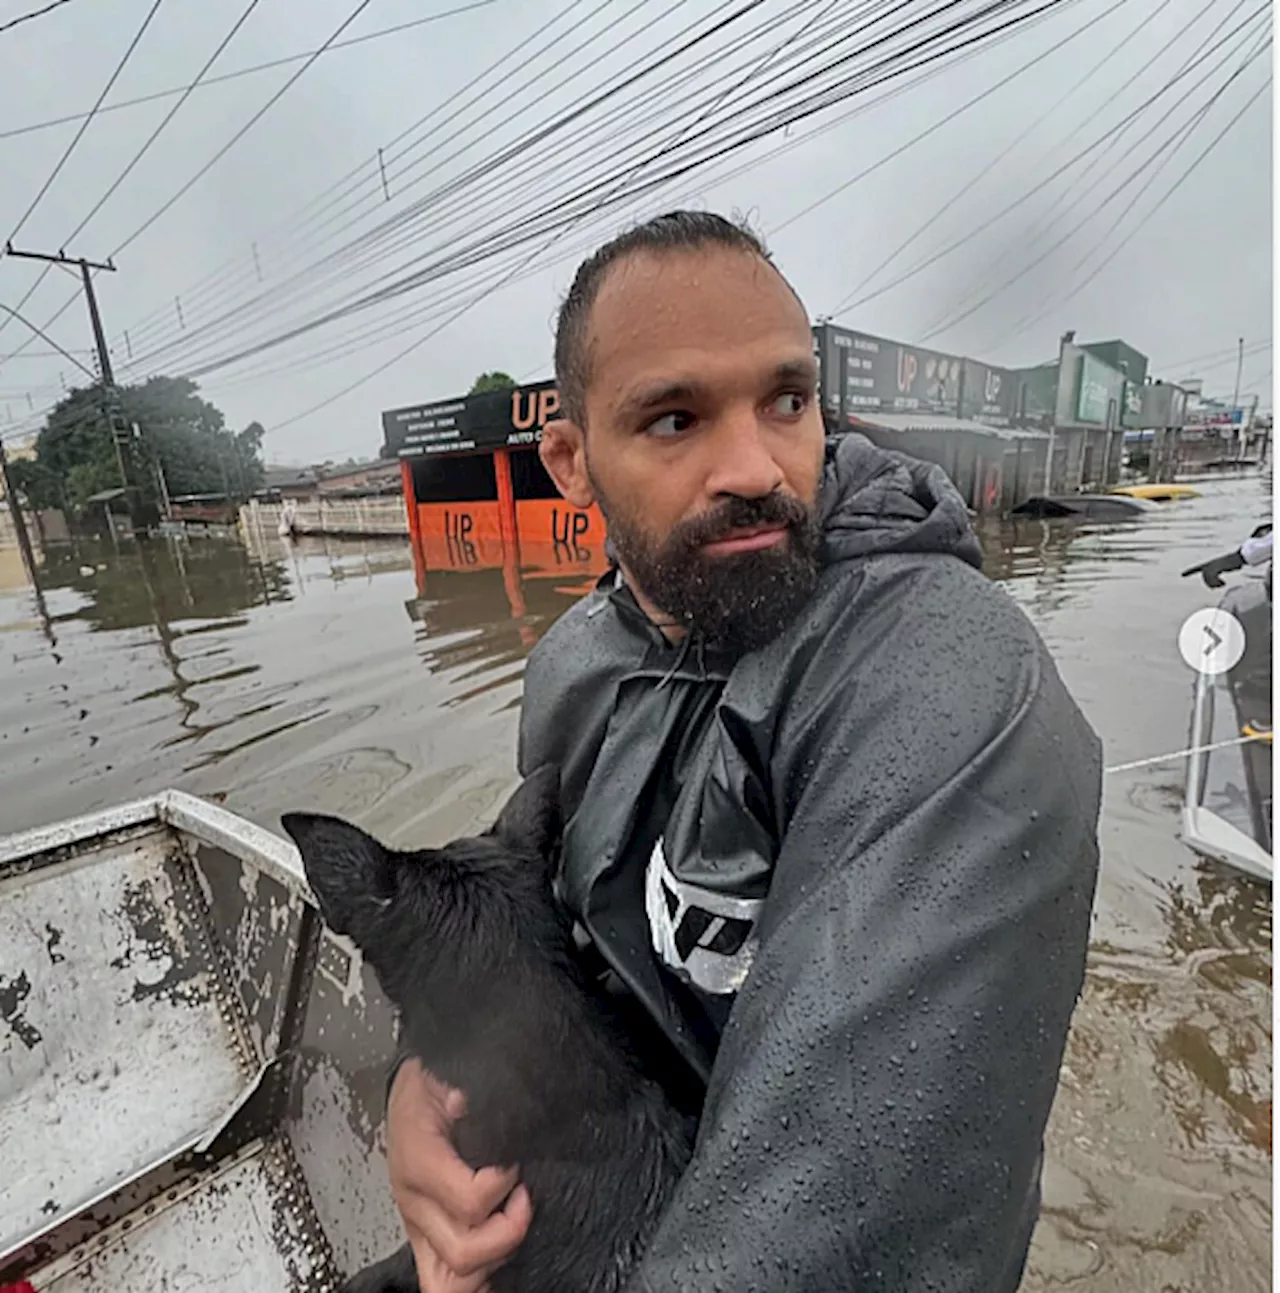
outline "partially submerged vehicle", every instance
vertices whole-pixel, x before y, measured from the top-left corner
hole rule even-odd
[[[1151,483],[1118,486],[1108,492],[1112,495],[1144,500],[1159,503],[1197,498],[1201,496],[1199,491],[1190,485],[1171,483]]]
[[[1227,673],[1197,675],[1193,702],[1182,820],[1182,837],[1196,852],[1270,883],[1273,875],[1272,808],[1271,599],[1267,581],[1255,577],[1229,589],[1220,602],[1221,609],[1231,614],[1244,628],[1246,645],[1241,661]]]
[[[1156,509],[1156,504],[1136,497],[1111,494],[1081,494],[1034,496],[1013,509],[1012,515],[1041,519],[1071,518],[1088,521],[1105,522],[1139,519]]]
[[[378,1137],[395,1028],[394,1015],[352,944],[322,928],[293,845],[211,803],[168,791],[154,798],[0,841],[0,1288],[25,1281],[43,1293],[185,1289],[219,1293],[321,1293],[402,1243]]]

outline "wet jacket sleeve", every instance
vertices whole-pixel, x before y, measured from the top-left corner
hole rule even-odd
[[[869,571],[860,591],[799,657],[789,690],[795,700],[777,732],[772,765],[783,840],[759,928],[760,947],[721,1041],[692,1164],[631,1288],[651,1293],[699,1289],[880,1293],[1014,1293],[1038,1210],[1042,1143],[1072,1011],[1081,985],[1096,872],[1100,749],[1024,614],[998,588],[949,558],[902,579]]]

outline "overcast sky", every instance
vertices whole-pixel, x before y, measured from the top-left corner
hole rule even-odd
[[[497,0],[321,56],[182,198],[125,248],[96,282],[119,381],[215,365],[200,384],[236,428],[255,418],[268,427],[267,458],[295,462],[376,455],[382,409],[464,392],[478,372],[499,367],[524,380],[550,375],[552,314],[583,252],[633,218],[689,202],[750,216],[816,318],[852,301],[843,324],[1003,364],[1051,359],[1064,328],[1086,340],[1122,337],[1150,356],[1157,376],[1204,376],[1207,391],[1231,395],[1236,338],[1245,337],[1244,389],[1270,404],[1272,295],[1269,5],[1227,0],[1075,0],[1036,25],[888,95],[886,86],[812,117],[646,196],[580,222],[528,264],[546,238],[234,363],[234,354],[344,305],[450,237],[485,231],[574,195],[573,170],[609,160],[602,146],[529,149],[500,167],[487,165],[445,207],[438,188],[589,91],[608,87],[733,7],[710,0]],[[79,122],[0,137],[0,233],[17,247],[102,258],[122,247],[304,64],[299,61],[195,90],[121,186],[74,238],[70,237],[171,109],[176,97],[98,114],[35,209],[22,218],[76,134]],[[0,0],[0,134],[90,109],[156,0],[74,0],[6,31],[2,25],[49,0]],[[164,0],[105,102],[109,105],[190,83],[249,1]],[[259,0],[209,76],[315,49],[352,13],[357,0]],[[0,363],[0,432],[29,421],[83,375],[0,310],[0,361],[26,342],[26,352]],[[863,0],[768,0],[716,40],[759,27],[749,56],[779,58],[817,22],[860,22]],[[641,81],[628,100],[664,141],[697,124],[684,110],[729,63],[729,54],[679,87]],[[474,4],[476,0],[370,0],[340,41]],[[74,295],[75,279],[54,269],[20,309],[41,328]],[[52,339],[92,367],[87,312],[79,299],[47,328]],[[438,205],[362,254],[348,243],[435,190]],[[0,305],[17,309],[41,267],[0,258]],[[1095,143],[1185,67],[1185,77],[1108,143]],[[911,140],[986,90],[989,95],[915,143]],[[504,67],[464,95],[463,86],[505,57]],[[419,340],[418,347],[365,382],[361,379]],[[389,202],[378,174],[379,147],[389,170]]]

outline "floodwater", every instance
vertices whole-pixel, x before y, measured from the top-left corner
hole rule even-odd
[[[522,618],[515,619],[501,570],[431,573],[421,599],[405,545],[272,540],[254,556],[229,540],[50,553],[43,572],[45,615],[13,577],[0,578],[0,835],[173,786],[212,798],[275,830],[281,811],[312,808],[351,817],[400,846],[436,843],[485,821],[512,785],[523,662],[536,637],[586,587],[581,575],[525,581]],[[1103,861],[1088,982],[1076,1018],[1049,1135],[1044,1207],[1023,1289],[1145,1293],[1269,1290],[1271,1189],[1271,902],[1268,888],[1198,860],[1177,840],[1183,764],[1176,759],[1108,776],[1102,829]],[[1179,624],[1214,597],[1179,570],[1235,546],[1270,510],[1270,480],[1255,476],[1204,483],[1201,499],[1169,505],[1139,524],[1089,528],[1037,521],[986,528],[987,566],[1034,619],[1115,766],[1183,748],[1193,679],[1175,647]]]

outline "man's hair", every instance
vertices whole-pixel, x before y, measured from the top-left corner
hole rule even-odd
[[[638,252],[690,251],[717,246],[754,255],[772,266],[774,262],[761,238],[743,221],[732,221],[712,212],[682,210],[655,217],[620,234],[600,248],[581,264],[558,314],[555,348],[555,371],[561,406],[569,420],[585,428],[585,395],[590,376],[590,363],[588,326],[590,314],[606,276],[617,263]]]

